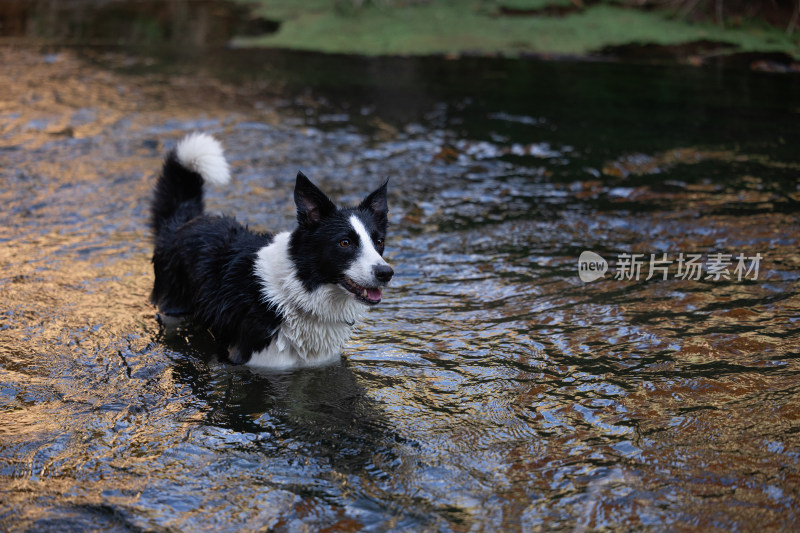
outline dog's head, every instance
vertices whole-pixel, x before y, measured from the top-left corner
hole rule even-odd
[[[324,284],[333,284],[352,294],[357,301],[369,305],[380,303],[383,288],[393,276],[393,268],[382,258],[387,228],[387,182],[369,195],[355,208],[337,208],[333,202],[302,173],[298,173],[294,194],[297,211],[298,228],[293,232],[290,243],[290,253],[299,278],[307,290],[311,291]]]

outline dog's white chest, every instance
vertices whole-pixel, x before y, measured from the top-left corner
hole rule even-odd
[[[288,253],[289,233],[275,235],[272,243],[259,251],[255,267],[256,274],[261,281],[264,300],[281,314],[283,321],[269,346],[264,350],[254,353],[247,364],[251,366],[282,368],[297,366],[320,365],[334,361],[340,356],[344,345],[349,338],[356,322],[360,317],[364,306],[356,302],[352,296],[338,286],[332,285],[323,285],[310,292],[305,289],[297,277]]]
[[[324,324],[319,321],[305,319],[298,324],[286,322],[282,325],[267,348],[258,352],[254,352],[247,364],[254,367],[283,368],[302,366],[324,365],[336,361],[341,355],[343,346],[349,338],[353,327],[349,324]]]

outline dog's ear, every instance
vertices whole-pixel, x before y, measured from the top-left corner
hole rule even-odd
[[[316,224],[324,217],[334,212],[336,208],[332,201],[301,172],[298,172],[295,185],[294,197],[297,208],[297,218],[300,225]]]
[[[370,211],[377,219],[385,219],[388,213],[387,196],[387,192],[388,178],[379,188],[370,194],[363,200],[358,208]]]

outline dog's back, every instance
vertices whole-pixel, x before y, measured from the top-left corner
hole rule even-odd
[[[151,210],[151,226],[155,244],[153,258],[155,279],[151,299],[163,315],[192,316],[214,332],[223,346],[229,344],[243,328],[250,329],[248,346],[240,346],[221,354],[238,364],[240,352],[264,349],[280,319],[259,301],[260,291],[254,273],[254,262],[257,251],[270,243],[272,235],[253,233],[230,217],[204,215],[203,182],[223,185],[229,181],[228,168],[219,143],[209,135],[195,134],[187,137],[173,150],[168,153],[156,185]]]

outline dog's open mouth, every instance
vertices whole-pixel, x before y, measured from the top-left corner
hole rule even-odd
[[[344,288],[355,296],[357,300],[367,304],[373,305],[378,303],[381,301],[382,291],[379,287],[368,287],[362,286],[356,283],[348,277],[344,277],[343,281],[339,285]]]

